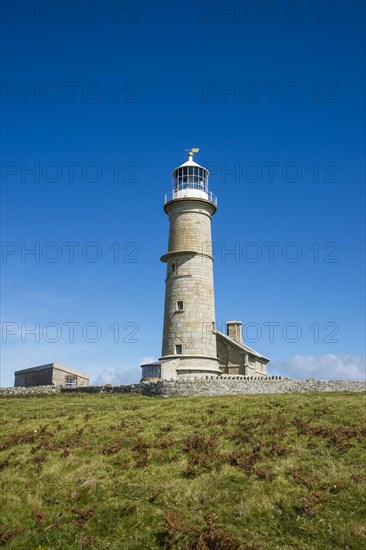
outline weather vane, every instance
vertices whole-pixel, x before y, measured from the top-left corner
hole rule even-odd
[[[191,148],[190,150],[186,149],[186,152],[188,152],[188,157],[193,159],[194,154],[199,152],[199,148]]]

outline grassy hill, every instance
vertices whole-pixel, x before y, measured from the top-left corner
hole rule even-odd
[[[0,530],[1,545],[7,548],[32,549],[154,549],[163,548],[204,550],[321,549],[360,549],[366,547],[366,511],[365,394],[306,394],[159,399],[119,394],[79,394],[2,399],[0,404],[2,409],[0,454],[2,523]]]

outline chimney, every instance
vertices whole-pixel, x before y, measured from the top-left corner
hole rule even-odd
[[[240,321],[229,321],[226,323],[227,331],[227,335],[239,343],[243,343],[242,338],[242,322]]]

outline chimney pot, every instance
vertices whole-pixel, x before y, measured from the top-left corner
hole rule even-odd
[[[229,321],[226,323],[227,331],[227,336],[231,337],[232,338],[239,343],[243,343],[242,338],[242,322],[240,321]]]

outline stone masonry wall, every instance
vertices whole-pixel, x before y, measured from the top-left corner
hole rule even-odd
[[[215,318],[212,259],[192,254],[182,254],[176,260],[178,266],[176,274],[169,274],[166,280],[166,296],[164,312],[164,334],[162,356],[175,355],[175,344],[183,344],[183,354],[195,354],[216,357],[216,336],[213,331],[213,324]],[[184,311],[177,311],[177,301],[184,301]]]
[[[241,349],[237,346],[224,338],[218,333],[216,333],[217,339],[217,352],[219,359],[219,366],[223,373],[231,375],[249,375],[256,376],[261,375],[266,376],[266,364],[262,362],[254,355],[246,353],[244,349]]]
[[[167,358],[179,355],[179,364],[178,371],[205,373],[210,372],[219,373],[216,343],[216,336],[213,330],[215,318],[213,274],[213,260],[211,256],[211,217],[217,209],[210,201],[189,198],[173,200],[165,205],[165,211],[169,216],[170,222],[168,252],[161,258],[168,263],[167,270],[164,317],[162,357]],[[183,309],[178,310],[178,302],[183,302]],[[177,350],[177,346],[182,346],[180,354]]]
[[[23,387],[25,386],[17,387],[4,387],[0,388],[0,397],[5,397],[18,396],[22,397],[40,394],[57,394],[61,392],[61,387],[52,385],[45,385],[41,386],[35,386]]]
[[[89,384],[89,380],[79,375],[77,375],[73,373],[66,370],[57,369],[56,367],[53,368],[52,377],[52,383],[55,385],[66,385],[66,379],[72,377],[70,378],[75,378],[77,382],[76,383],[77,386],[86,386]]]
[[[198,253],[212,254],[211,229],[211,217],[217,209],[207,201],[185,199],[172,201],[166,208],[170,221],[168,251],[194,251]]]
[[[19,387],[23,387],[27,386],[30,387],[38,385],[47,386],[52,384],[52,373],[53,371],[52,366],[50,366],[41,370],[36,370],[15,375],[15,386]]]
[[[205,379],[178,381],[168,381],[146,382],[135,384],[115,386],[88,386],[76,388],[61,388],[53,386],[41,386],[30,388],[0,388],[0,397],[23,396],[43,393],[47,394],[72,392],[77,393],[83,392],[88,393],[123,393],[127,394],[136,393],[151,397],[172,397],[205,396],[272,394],[299,393],[308,392],[366,392],[366,383],[359,381],[325,381],[313,379],[304,380],[275,377],[248,379],[231,376],[223,378],[209,377]]]

